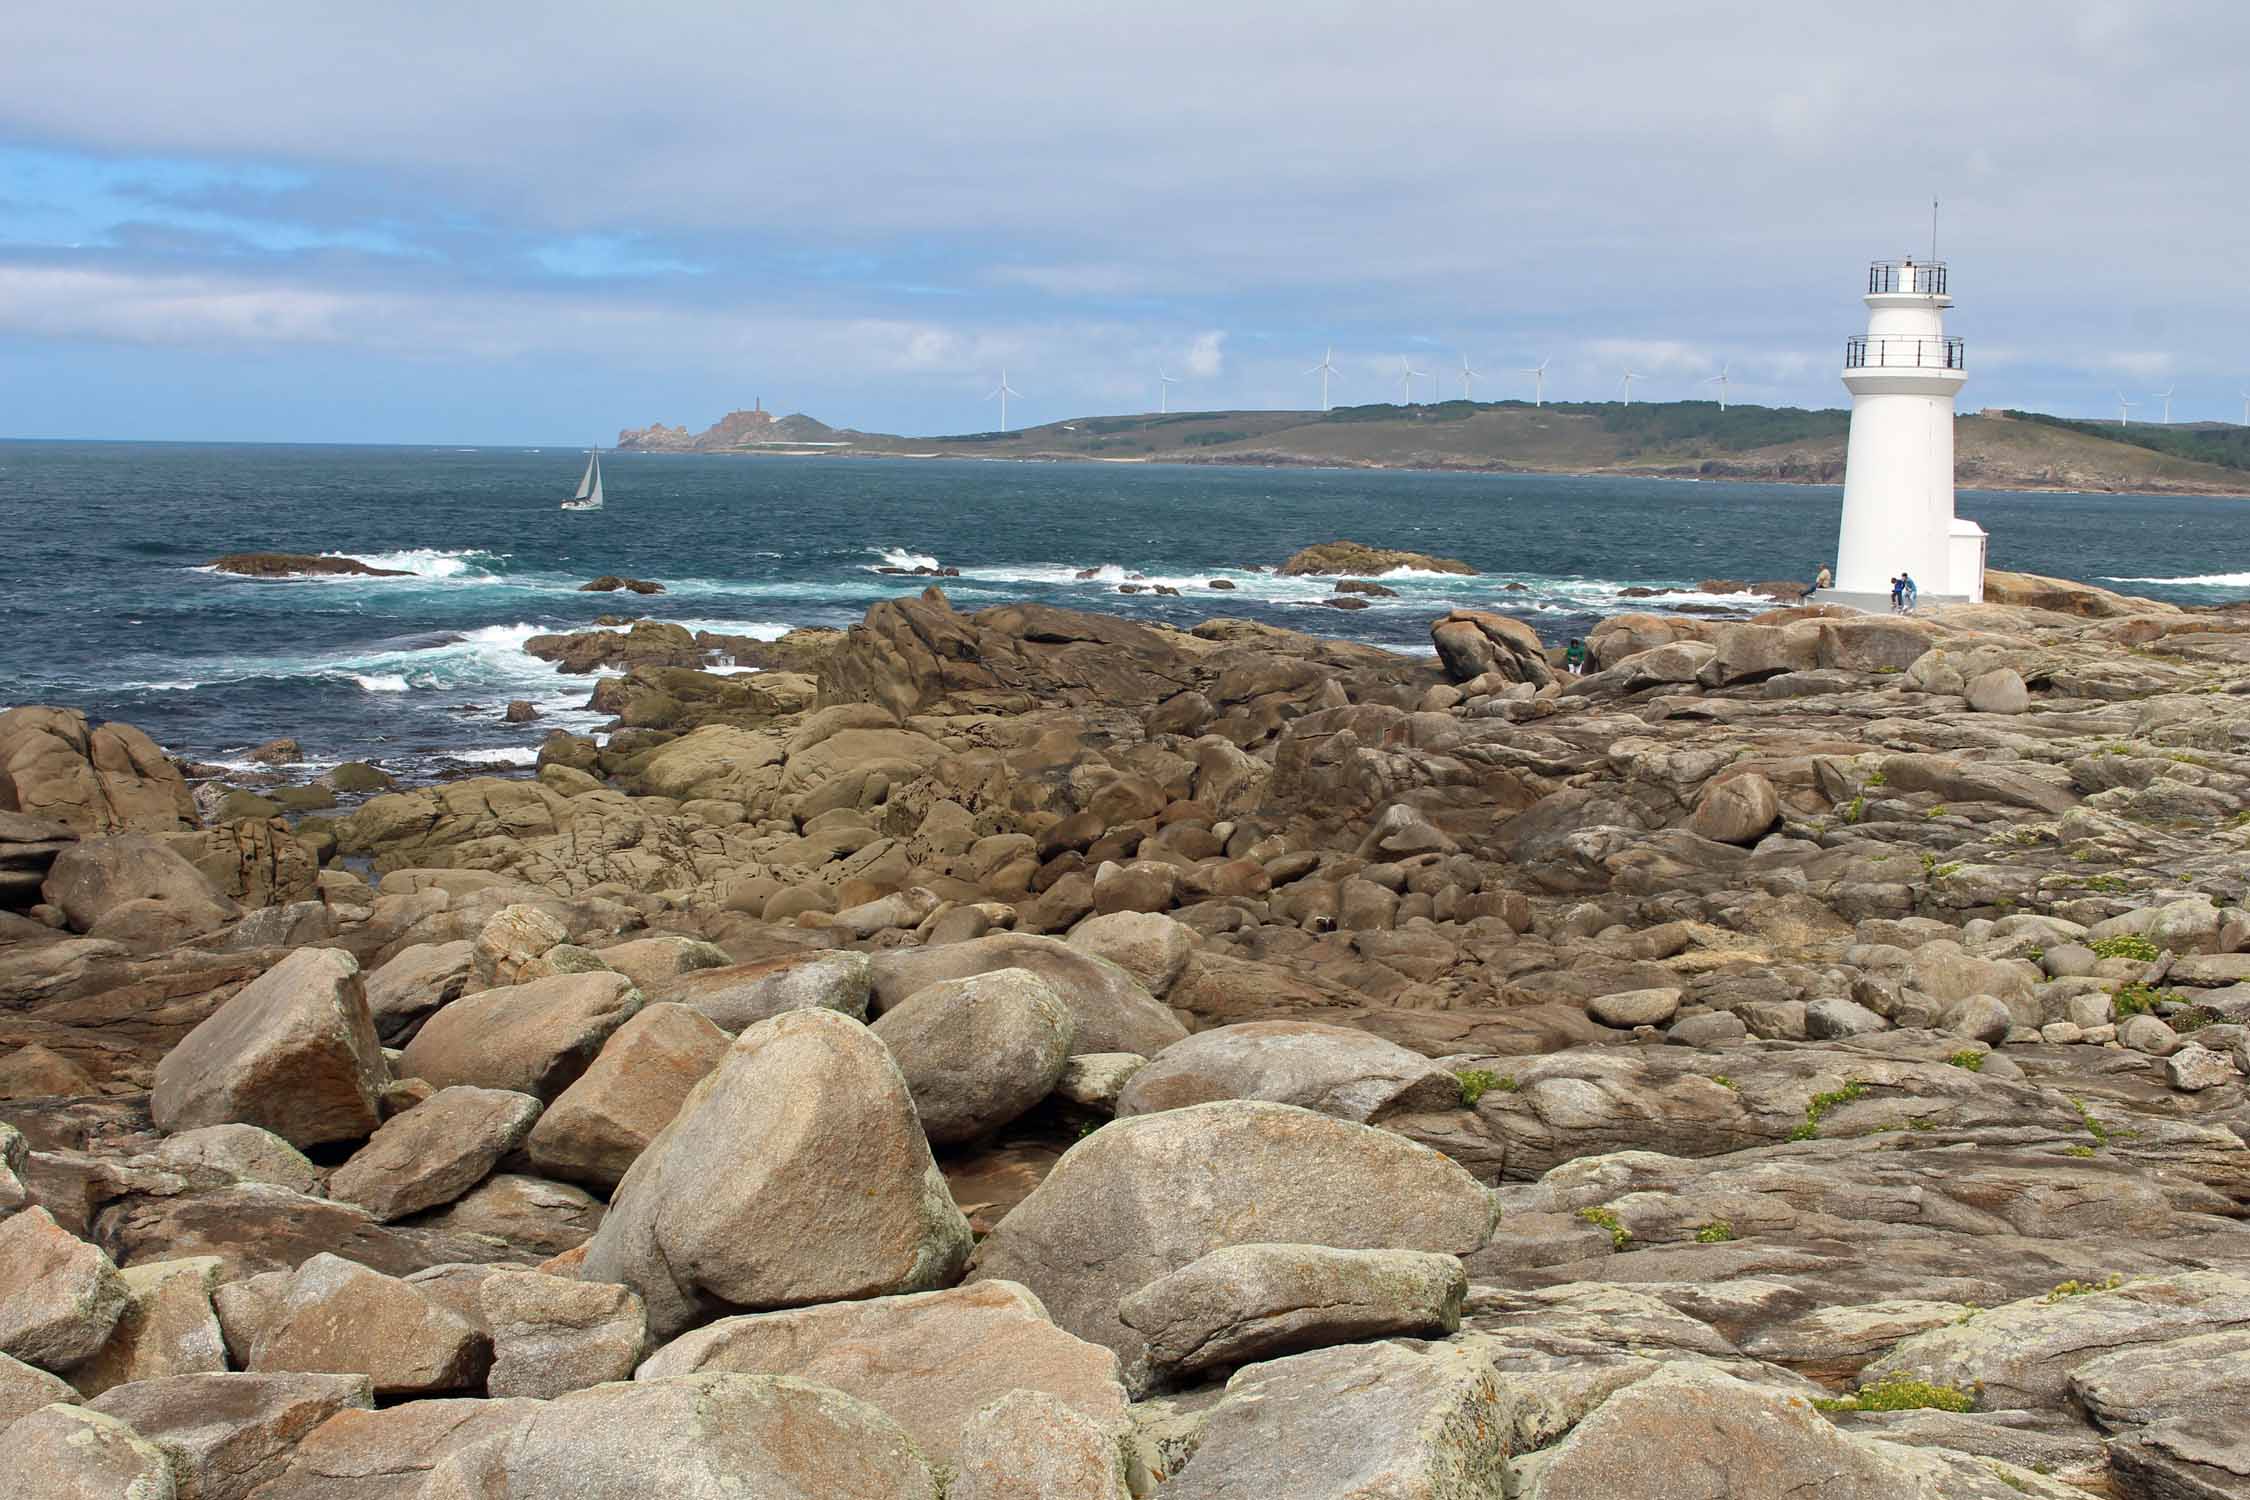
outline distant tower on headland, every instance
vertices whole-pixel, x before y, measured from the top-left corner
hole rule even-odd
[[[1912,574],[1922,599],[1982,602],[1986,535],[1975,523],[1954,517],[1954,402],[1966,379],[1963,340],[1943,333],[1943,310],[1951,306],[1945,264],[1910,260],[1873,263],[1864,300],[1870,309],[1868,333],[1848,339],[1842,378],[1853,398],[1835,587],[1836,594],[1874,596],[1868,607],[1887,607],[1890,579],[1902,571]]]

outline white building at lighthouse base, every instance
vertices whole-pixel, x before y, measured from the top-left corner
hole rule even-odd
[[[1921,602],[1982,602],[1987,537],[1978,525],[1954,515],[1954,401],[1966,378],[1963,341],[1944,334],[1943,310],[1951,305],[1943,263],[1875,262],[1864,299],[1870,310],[1868,333],[1848,340],[1842,378],[1853,399],[1834,589],[1818,596],[1820,601],[1888,609],[1891,580],[1902,573],[1912,576]]]

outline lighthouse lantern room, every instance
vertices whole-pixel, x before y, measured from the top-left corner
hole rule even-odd
[[[1979,526],[1954,516],[1954,405],[1966,377],[1963,340],[1944,334],[1943,311],[1952,304],[1943,262],[1906,260],[1873,263],[1864,300],[1870,310],[1868,332],[1848,339],[1842,378],[1853,399],[1834,593],[1824,599],[1887,608],[1891,579],[1902,572],[1912,575],[1922,600],[1982,602],[1986,536]]]

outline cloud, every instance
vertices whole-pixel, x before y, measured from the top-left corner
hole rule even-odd
[[[2225,149],[2250,16],[2238,0],[2171,0],[2159,24],[2124,0],[2001,0],[1903,20],[1847,0],[1804,0],[1781,26],[1760,0],[1615,0],[1600,8],[1419,5],[1377,16],[1349,0],[1146,0],[1127,12],[990,0],[963,9],[830,0],[815,27],[779,28],[770,9],[649,0],[625,29],[589,0],[367,11],[256,0],[205,9],[191,29],[153,0],[18,8],[0,64],[0,243],[15,277],[84,273],[53,308],[9,303],[6,325],[54,350],[194,341],[480,361],[567,347],[596,356],[567,373],[635,412],[667,347],[682,361],[664,381],[721,410],[778,363],[830,372],[840,420],[909,429],[952,421],[951,382],[1037,366],[1045,400],[1091,407],[1223,327],[1195,397],[1214,406],[1287,394],[1331,340],[1360,397],[1397,392],[1395,351],[1509,371],[1550,352],[1593,385],[1611,364],[1685,382],[1729,358],[1777,399],[1834,402],[1837,346],[1866,323],[1855,284],[1867,259],[1924,244],[1929,196],[1945,197],[1944,249],[1956,266],[1955,332],[2021,353],[2026,388],[2106,399],[2086,345],[2166,355],[2182,381],[2219,381],[2237,357],[2238,247],[2250,237],[2250,155]],[[130,384],[139,367],[116,355],[107,379]]]
[[[1224,366],[1223,345],[1226,335],[1223,331],[1207,331],[1196,335],[1185,357],[1184,367],[1188,375],[1198,379],[1217,379],[1221,374]]]

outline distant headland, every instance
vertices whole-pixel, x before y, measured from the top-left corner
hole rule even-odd
[[[1848,412],[1707,402],[1558,403],[1450,401],[1412,405],[1379,404],[1320,411],[1230,410],[1083,417],[1015,430],[917,438],[834,427],[804,414],[777,415],[761,407],[730,413],[701,433],[660,423],[619,432],[620,451],[1311,466],[1838,483],[1843,475]],[[1962,488],[2034,491],[2250,494],[2250,430],[2225,424],[2100,424],[2019,411],[1990,410],[1960,418],[1955,440]]]

